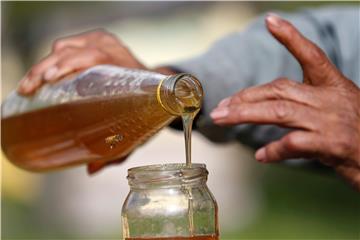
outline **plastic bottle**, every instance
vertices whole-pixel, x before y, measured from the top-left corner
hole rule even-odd
[[[202,89],[198,79],[188,74],[180,74],[169,76],[141,70],[128,69],[107,65],[100,65],[89,69],[78,75],[54,84],[45,84],[33,97],[24,97],[12,92],[2,105],[2,149],[9,160],[21,168],[33,171],[53,170],[69,166],[98,161],[107,162],[122,158],[130,153],[138,146],[163,127],[167,125],[178,116],[197,111],[200,107],[202,99]]]

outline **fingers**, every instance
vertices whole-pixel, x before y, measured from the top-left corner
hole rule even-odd
[[[315,133],[304,131],[295,131],[288,134],[279,140],[270,143],[256,152],[255,157],[258,161],[267,163],[274,162],[294,158],[310,156],[315,156],[319,153],[324,151],[323,147],[322,138]]]
[[[324,52],[318,47],[313,43],[302,35],[292,24],[285,20],[274,14],[269,14],[266,18],[266,24],[268,29],[274,37],[288,49],[299,62],[302,66],[304,70],[314,71],[316,70],[318,74],[323,74],[333,70],[334,68]]]
[[[44,79],[49,82],[54,82],[66,75],[73,72],[77,71],[94,66],[98,64],[105,63],[105,62],[110,63],[107,60],[107,55],[101,51],[97,49],[78,49],[75,51],[73,51],[65,55],[58,59],[54,66],[47,71],[44,76]]]
[[[115,39],[117,38],[110,33],[103,29],[97,29],[99,30],[94,30],[62,38],[58,39],[54,42],[52,46],[52,50],[53,52],[57,52],[69,47],[83,48],[84,47],[90,44],[91,45],[95,45],[100,43],[98,42],[104,42],[100,40],[102,40],[108,38]]]
[[[360,192],[360,169],[356,167],[343,165],[339,165],[335,167],[336,171],[350,183],[356,190]]]
[[[110,61],[107,54],[96,48],[81,48],[67,47],[60,52],[54,53],[46,58],[38,64],[33,67],[20,83],[18,88],[18,92],[22,94],[30,94],[34,92],[39,86],[45,82],[54,82],[66,75],[72,72],[87,68],[98,64],[105,63],[105,62],[110,63]]]
[[[63,38],[55,40],[52,46],[52,51],[54,52],[58,52],[62,50],[67,47],[75,47],[80,48],[85,47],[87,43],[87,40],[84,36],[80,35],[76,35],[74,36]]]
[[[53,82],[65,75],[74,71],[102,63],[111,63],[112,58],[108,57],[107,61],[104,60],[104,56],[110,56],[101,51],[114,46],[123,46],[119,40],[113,35],[103,30],[96,30],[56,40],[53,45],[51,54],[42,60],[32,68],[20,82],[17,91],[21,94],[31,94],[45,82]],[[111,54],[116,55],[113,51]]]
[[[45,79],[44,77],[47,76],[48,79],[49,73],[46,74],[46,72],[50,72],[50,73],[54,71],[53,67],[61,56],[60,54],[51,54],[45,58],[31,68],[29,71],[19,83],[17,90],[20,94],[31,94],[39,87],[43,84]]]
[[[298,83],[294,81],[289,80],[285,78],[279,78],[269,83],[244,89],[235,94],[235,95],[220,102],[219,107],[224,107],[231,104],[251,103],[268,100],[288,100],[293,101],[307,105],[313,105],[317,102],[316,99],[316,95],[313,88],[310,86]]]
[[[44,71],[56,63],[58,55],[50,55],[45,58],[39,63],[33,66],[30,70],[19,83],[17,91],[22,94],[30,94],[37,88],[42,84]]]
[[[318,119],[318,112],[313,108],[294,102],[283,100],[277,100],[275,101],[265,101],[253,103],[245,103],[228,105],[227,107],[220,107],[214,110],[211,115],[215,124],[224,125],[230,125],[246,123],[267,124],[274,124],[286,127],[299,128],[311,130],[316,129],[316,121],[312,121],[309,119]],[[308,119],[305,122],[304,119]]]
[[[57,73],[56,63],[61,59],[76,51],[76,48],[67,48],[67,49],[57,53],[53,53],[48,56],[42,60],[38,64],[34,65],[19,83],[17,91],[21,94],[31,94],[38,88],[46,81],[53,78]]]

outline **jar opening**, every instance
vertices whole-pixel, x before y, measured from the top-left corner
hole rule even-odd
[[[129,169],[127,178],[129,182],[130,187],[135,188],[159,188],[172,187],[175,185],[180,185],[178,186],[206,183],[208,172],[205,164],[197,164],[195,163],[190,167],[185,164],[175,163],[171,164],[161,164],[136,167]]]

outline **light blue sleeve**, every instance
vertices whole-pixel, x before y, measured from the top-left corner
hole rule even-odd
[[[288,131],[275,126],[265,125],[260,126],[248,125],[240,125],[233,127],[221,128],[212,124],[209,114],[222,98],[227,97],[244,88],[269,82],[279,77],[286,77],[293,80],[302,81],[302,72],[300,66],[293,56],[279,43],[272,37],[265,27],[264,16],[261,16],[244,31],[231,34],[218,41],[205,53],[197,57],[171,65],[175,70],[191,73],[198,77],[202,83],[205,95],[204,104],[202,111],[202,115],[197,123],[198,130],[211,140],[219,142],[233,140],[238,140],[253,147],[261,146],[284,135]],[[322,48],[334,64],[349,78],[359,85],[360,81],[359,77],[360,55],[359,45],[360,17],[358,7],[335,7],[310,10],[305,10],[292,14],[277,13],[291,22],[300,30],[302,34]]]

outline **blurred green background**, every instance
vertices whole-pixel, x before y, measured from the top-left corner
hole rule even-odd
[[[243,29],[258,15],[268,11],[294,11],[307,7],[321,7],[341,4],[359,6],[358,2],[347,3],[325,2],[1,2],[2,18],[2,99],[13,89],[29,67],[48,53],[52,42],[56,38],[100,27],[106,28],[119,36],[145,64],[151,66],[195,56],[205,50],[217,39],[231,32]],[[206,163],[210,172],[209,185],[218,201],[220,209],[221,239],[360,239],[360,196],[328,168],[291,167],[284,165],[259,165],[254,162],[252,150],[239,145],[215,146],[195,133],[194,146],[195,159]],[[182,134],[165,130],[125,164],[89,178],[82,167],[57,173],[37,174],[29,173],[12,166],[2,153],[2,180],[1,217],[2,239],[121,239],[120,218],[121,205],[128,190],[126,186],[126,169],[134,165],[158,163],[159,152],[164,150],[158,146],[171,143],[170,149],[179,145],[180,157],[173,157],[174,152],[162,154],[182,162],[183,143]]]

